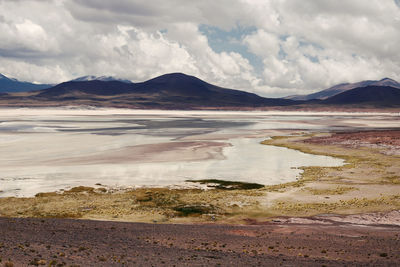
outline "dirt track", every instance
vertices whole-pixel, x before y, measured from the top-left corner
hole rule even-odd
[[[396,266],[400,261],[400,227],[387,225],[375,226],[362,226],[336,222],[329,224],[321,222],[304,224],[273,222],[257,225],[234,226],[230,225],[186,225],[130,223],[58,219],[20,219],[0,218],[0,256],[4,265],[7,261],[13,262],[14,266],[40,265],[67,266],[142,266],[310,266],[336,266],[351,265]]]

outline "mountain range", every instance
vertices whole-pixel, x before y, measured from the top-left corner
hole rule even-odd
[[[9,78],[4,75],[0,74],[0,93],[22,92],[29,91],[38,90],[52,87],[54,85],[48,84],[38,84],[26,82],[22,82],[12,78]]]
[[[323,104],[333,104],[342,105],[353,104],[351,105],[360,104],[369,104],[367,103],[383,106],[400,106],[400,89],[388,86],[380,86],[370,85],[372,86],[359,87],[345,91],[342,93],[337,94],[322,101]]]
[[[223,88],[210,84],[195,77],[179,73],[172,73],[163,75],[141,83],[127,83],[116,80],[108,81],[97,80],[81,81],[69,81],[48,89],[32,92],[29,98],[41,101],[57,101],[61,102],[72,101],[88,102],[92,101],[113,103],[115,105],[156,108],[192,108],[205,106],[216,107],[256,107],[272,105],[289,105],[294,103],[294,100],[264,98],[254,94],[242,91]]]
[[[325,106],[330,107],[338,106],[367,107],[379,108],[386,107],[400,107],[400,84],[393,80],[386,78],[379,81],[367,81],[351,84],[341,84],[307,96],[287,98],[265,98],[252,93],[220,87],[206,82],[195,77],[180,73],[170,73],[139,83],[103,76],[98,77],[92,76],[86,76],[52,86],[46,85],[48,88],[27,91],[26,86],[24,90],[15,89],[9,93],[0,94],[0,106],[47,106],[86,105],[108,107],[178,109],[193,109],[216,108],[230,109],[245,108],[281,107],[308,108]],[[16,84],[17,80],[5,78]],[[29,83],[20,83],[25,86]]]
[[[396,82],[396,81],[389,78],[385,78],[377,81],[373,80],[369,80],[355,83],[345,83],[339,84],[329,88],[315,93],[304,95],[296,95],[285,97],[285,99],[300,100],[307,100],[318,99],[323,100],[341,93],[352,89],[365,87],[370,86],[383,86],[392,87],[400,89],[400,83]]]

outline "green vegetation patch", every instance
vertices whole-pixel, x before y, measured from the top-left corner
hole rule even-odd
[[[246,190],[259,189],[264,188],[264,185],[255,183],[240,182],[232,181],[227,181],[215,179],[205,179],[201,180],[187,180],[187,182],[199,183],[202,184],[207,184],[208,187],[211,187],[222,190]]]
[[[194,216],[198,215],[214,213],[214,209],[215,210],[211,205],[207,205],[197,204],[199,205],[193,204],[195,205],[182,205],[174,207],[173,210],[179,213],[179,215],[184,216]]]

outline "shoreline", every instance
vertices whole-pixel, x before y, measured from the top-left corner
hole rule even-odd
[[[212,115],[216,113],[223,115],[228,115],[241,113],[253,115],[305,115],[333,115],[352,116],[356,115],[361,116],[368,116],[375,115],[400,116],[400,108],[382,109],[345,109],[341,110],[335,109],[320,110],[304,109],[294,109],[290,110],[280,109],[247,109],[243,110],[225,109],[190,109],[186,110],[176,109],[141,109],[112,107],[80,106],[37,106],[39,107],[21,106],[16,107],[12,106],[0,106],[3,116],[8,111],[12,112],[12,115],[40,115],[41,111],[51,110],[56,114],[68,113],[65,115],[108,115],[106,114],[112,115],[116,114],[125,115],[143,115],[150,114],[148,115],[160,114],[164,115],[179,114],[184,114],[203,115],[210,114]]]
[[[167,188],[147,187],[116,190],[99,185],[98,188],[84,187],[77,187],[61,192],[38,193],[37,197],[25,198],[8,197],[0,199],[0,216],[15,217],[72,218],[119,221],[148,222],[155,220],[166,223],[198,223],[211,222],[235,224],[250,220],[257,222],[268,221],[275,217],[284,216],[294,217],[314,216],[320,214],[354,214],[400,210],[400,167],[398,155],[387,155],[388,146],[380,141],[372,147],[365,146],[362,133],[374,133],[374,131],[353,133],[354,140],[360,139],[363,146],[358,147],[353,144],[334,144],[328,140],[341,134],[339,133],[318,133],[289,136],[279,136],[263,141],[264,144],[290,148],[311,154],[325,155],[345,159],[345,165],[338,167],[302,167],[301,179],[294,182],[268,186],[262,188],[249,190],[238,189],[238,190],[217,189],[212,186],[204,190],[208,183],[192,188]],[[400,137],[400,130],[387,131],[392,134],[393,141]]]

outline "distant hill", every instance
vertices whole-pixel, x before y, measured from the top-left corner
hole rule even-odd
[[[349,104],[364,105],[370,105],[382,107],[389,107],[393,106],[400,107],[400,89],[388,86],[367,86],[365,87],[361,87],[345,91],[320,102],[320,104],[349,105]]]
[[[400,89],[400,83],[394,80],[387,78],[378,81],[370,80],[355,83],[347,83],[339,84],[327,89],[314,93],[306,95],[297,95],[285,97],[285,99],[300,100],[307,100],[318,99],[323,100],[333,96],[352,89],[370,86],[388,86]]]
[[[37,90],[48,88],[53,86],[54,85],[44,84],[36,84],[27,82],[23,82],[16,80],[18,79],[9,78],[4,75],[0,74],[0,93],[22,92]]]
[[[29,96],[28,99],[38,101],[83,101],[90,102],[94,104],[124,105],[137,107],[166,108],[182,108],[207,107],[225,107],[229,106],[236,107],[284,106],[296,103],[296,101],[276,98],[264,98],[252,93],[219,87],[208,83],[195,77],[180,73],[173,73],[163,75],[141,83],[128,83],[114,80],[112,81],[92,80],[84,81],[69,81],[44,90],[39,91]]]

